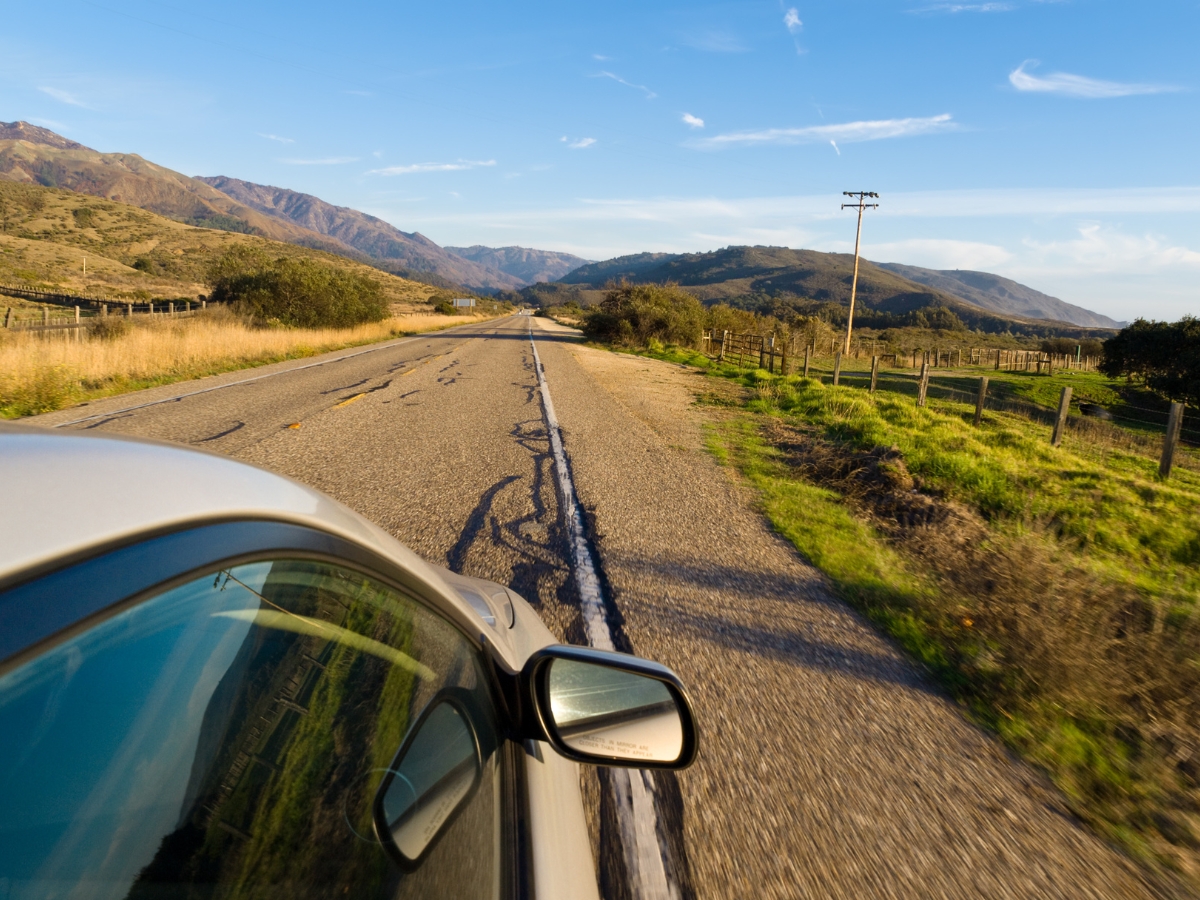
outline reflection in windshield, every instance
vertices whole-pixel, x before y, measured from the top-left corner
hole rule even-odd
[[[491,889],[462,891],[466,883],[492,884],[496,860],[492,813],[462,815],[451,831],[477,831],[435,847],[427,866],[438,869],[437,856],[457,853],[475,860],[439,882],[434,871],[403,877],[372,836],[371,802],[414,717],[447,684],[482,692],[473,652],[446,622],[362,576],[309,561],[251,564],[196,580],[130,609],[0,679],[0,883],[8,879],[9,900],[18,898],[208,896],[237,897],[342,895],[367,896],[487,896]],[[485,760],[495,750],[495,740],[486,721],[480,731]],[[471,806],[494,804],[494,789],[481,791]]]

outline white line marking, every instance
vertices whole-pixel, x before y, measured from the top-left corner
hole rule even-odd
[[[679,889],[668,876],[665,865],[665,853],[655,810],[653,781],[645,771],[614,767],[610,772],[609,782],[614,795],[621,843],[632,894],[635,900],[679,900]],[[581,601],[582,615],[589,642],[594,648],[612,651],[614,647],[606,616],[600,582],[585,536],[584,519],[572,481],[555,411],[529,319],[529,335],[559,486],[559,493],[563,502],[573,569]]]

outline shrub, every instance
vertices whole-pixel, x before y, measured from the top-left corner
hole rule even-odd
[[[89,329],[89,336],[96,339],[109,341],[118,339],[130,331],[131,325],[128,318],[111,315],[97,318]]]
[[[435,302],[434,307],[435,312],[444,315],[456,315],[458,311],[447,299],[440,299]]]
[[[589,312],[583,326],[584,333],[591,339],[627,346],[646,346],[652,338],[664,343],[690,347],[698,344],[707,314],[699,300],[673,283],[634,285],[623,283],[610,290],[598,308]]]
[[[1109,377],[1126,376],[1143,378],[1149,389],[1168,399],[1200,407],[1200,320],[1189,315],[1174,323],[1138,320],[1104,343],[1104,359],[1100,370]]]
[[[311,260],[282,258],[271,261],[262,251],[248,247],[235,247],[216,260],[209,268],[208,281],[212,289],[211,300],[228,303],[240,314],[249,316],[259,322],[298,327],[349,327],[367,322],[380,321],[389,315],[389,306],[378,283],[369,277]]]

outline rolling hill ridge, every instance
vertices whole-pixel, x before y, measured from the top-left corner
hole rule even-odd
[[[430,273],[473,290],[489,292],[494,290],[519,288],[528,283],[501,270],[448,251],[419,233],[406,233],[378,218],[347,207],[336,206],[311,195],[283,188],[257,184],[225,176],[199,177],[194,180],[221,192],[263,215],[333,239],[373,260],[393,264],[408,271],[397,274]]]

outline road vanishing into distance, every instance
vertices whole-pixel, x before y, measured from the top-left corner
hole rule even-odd
[[[749,489],[705,450],[705,425],[722,410],[694,403],[703,379],[675,365],[583,347],[572,331],[542,319],[513,316],[427,335],[115,397],[29,420],[34,424],[164,439],[222,453],[283,473],[333,495],[436,564],[512,586],[527,598],[561,640],[587,644],[533,350],[535,341],[604,590],[604,612],[614,645],[673,667],[690,689],[701,729],[701,755],[694,767],[679,773],[635,773],[637,829],[620,819],[631,805],[613,792],[631,789],[607,770],[581,770],[603,895],[607,898],[1016,898],[1153,896],[1130,863],[1079,826],[1047,783],[970,724],[920,671],[831,594],[822,577],[766,525]]]

